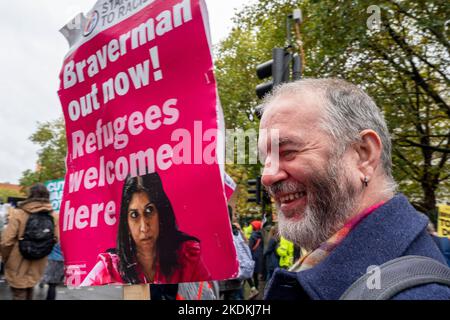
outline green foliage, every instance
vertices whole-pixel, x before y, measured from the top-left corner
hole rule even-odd
[[[38,168],[36,171],[28,170],[24,171],[20,180],[20,185],[24,187],[28,187],[38,182],[43,182],[64,177],[65,173],[65,159],[67,146],[64,121],[61,117],[55,121],[47,122],[39,124],[37,131],[29,139],[40,146],[40,150],[38,152]]]
[[[25,197],[25,194],[21,192],[13,190],[3,189],[1,189],[0,192],[0,200],[3,200],[1,201],[6,202],[9,196],[10,197]]]

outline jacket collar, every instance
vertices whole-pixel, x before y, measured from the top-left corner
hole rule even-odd
[[[372,265],[378,265],[403,255],[415,238],[425,229],[428,222],[426,217],[421,216],[411,205],[405,196],[398,194],[358,224],[343,241],[325,260],[313,268],[296,274],[297,280],[312,299],[324,299],[333,300],[338,299],[353,282],[367,272],[367,268]]]
[[[44,198],[31,198],[21,202],[18,204],[18,208],[23,210],[28,213],[34,213],[43,211],[47,211],[49,212],[53,211],[52,205],[51,204],[49,200]]]

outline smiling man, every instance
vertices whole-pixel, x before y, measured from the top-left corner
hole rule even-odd
[[[389,133],[381,112],[371,98],[357,87],[342,80],[334,79],[307,79],[283,85],[266,98],[260,109],[262,115],[260,129],[268,133],[261,138],[259,147],[265,154],[262,182],[275,200],[278,211],[279,230],[281,235],[309,251],[290,271],[278,270],[274,275],[266,290],[265,299],[339,299],[348,287],[366,272],[369,266],[382,264],[396,258],[409,255],[426,256],[444,264],[444,259],[426,231],[427,220],[419,215],[402,194],[396,194],[396,184],[392,176],[391,145]],[[392,298],[396,299],[450,299],[450,288],[441,284],[429,283],[401,292]],[[275,158],[271,149],[279,149]],[[279,138],[273,139],[275,131]]]

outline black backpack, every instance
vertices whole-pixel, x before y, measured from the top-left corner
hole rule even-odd
[[[53,218],[49,211],[41,211],[43,212],[31,213],[26,224],[23,236],[19,241],[19,249],[22,256],[28,260],[36,260],[44,258],[50,254],[56,242],[55,238],[54,229],[55,226]]]

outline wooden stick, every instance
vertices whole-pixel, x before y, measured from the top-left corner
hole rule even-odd
[[[123,286],[123,300],[151,300],[150,289],[150,285],[148,284],[145,284],[141,285],[131,285]]]
[[[295,23],[295,32],[297,40],[297,45],[299,46],[300,54],[302,62],[302,68],[301,72],[303,76],[304,72],[306,64],[306,59],[303,46],[303,43],[300,30],[300,23]]]

